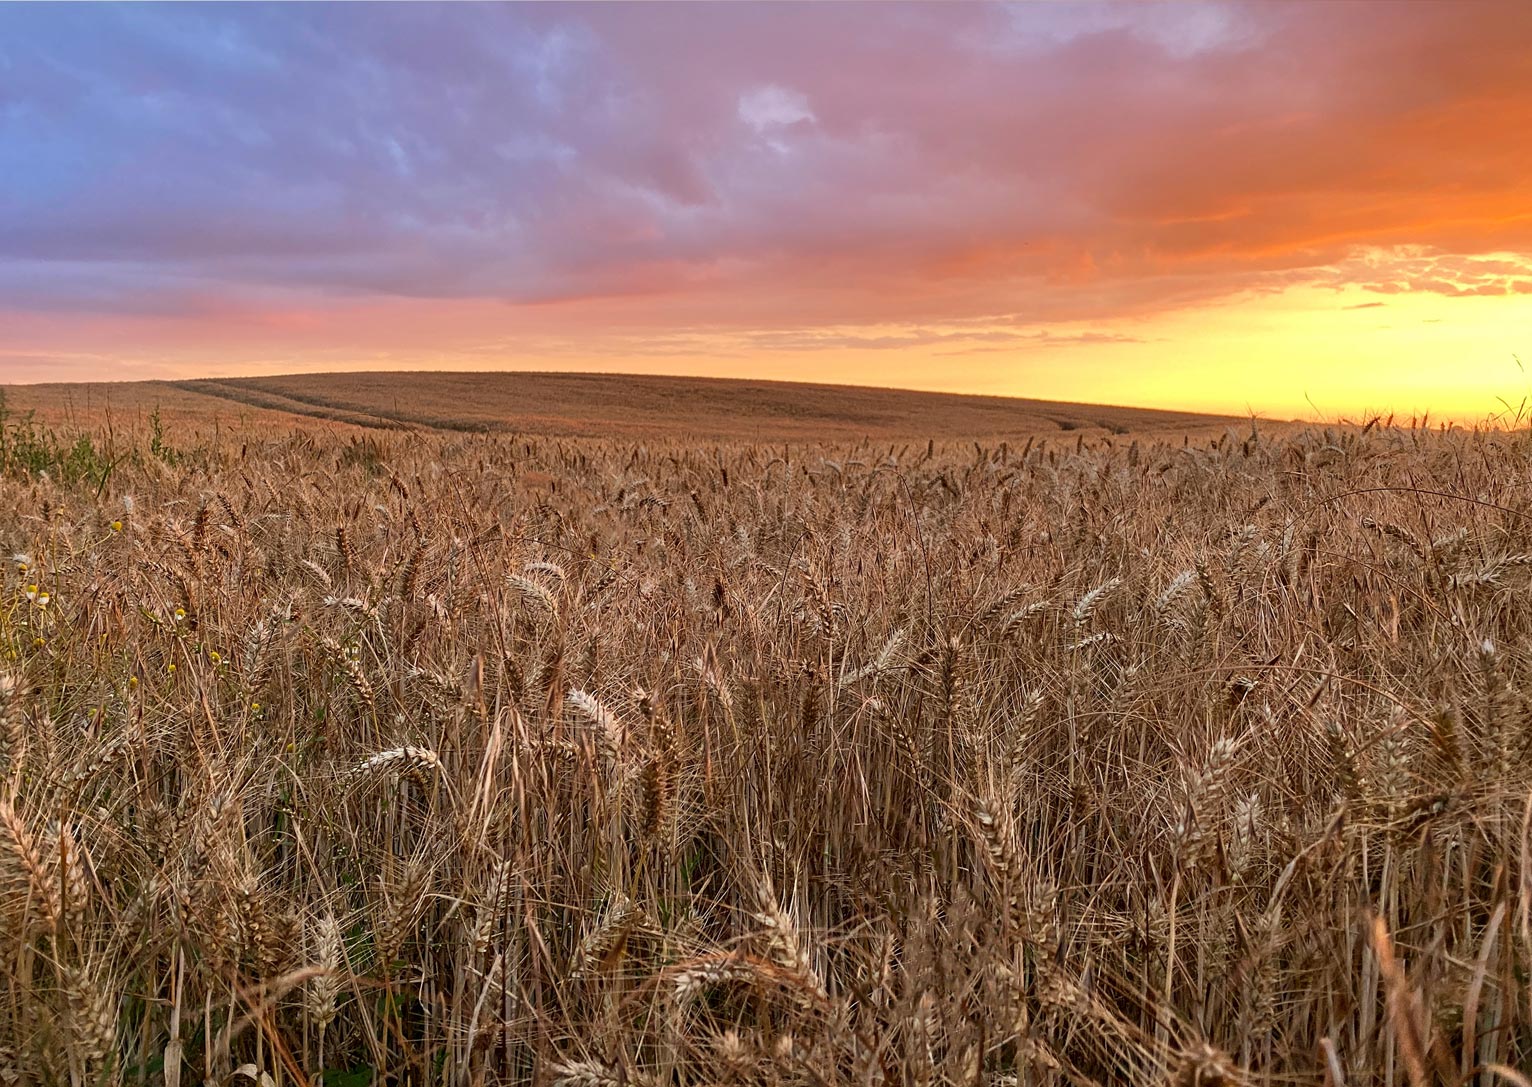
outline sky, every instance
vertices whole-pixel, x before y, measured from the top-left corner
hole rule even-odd
[[[523,369],[669,373],[837,382],[1300,417],[1353,417],[1381,410],[1477,421],[1531,395],[1532,263],[1532,3],[1327,1],[1323,3],[929,4],[672,4],[0,5],[0,382],[131,379],[365,369]]]

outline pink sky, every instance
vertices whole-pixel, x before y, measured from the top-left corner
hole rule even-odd
[[[1476,416],[1528,384],[1511,357],[1532,351],[1532,4],[1331,2],[1326,4],[518,6],[23,7],[0,10],[0,380],[84,380],[355,368],[559,368],[776,377],[1283,413],[1394,408]]]

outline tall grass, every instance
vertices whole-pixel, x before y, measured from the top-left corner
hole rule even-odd
[[[648,1084],[1517,1084],[1532,1055],[1531,803],[1532,517],[1528,435],[1377,430],[1225,435],[1217,443],[720,449],[496,438],[228,434],[196,458],[122,457],[108,476],[39,474],[10,458],[0,482],[0,958],[0,1079],[7,1083]]]

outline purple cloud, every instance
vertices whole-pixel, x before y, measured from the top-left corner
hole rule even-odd
[[[1532,119],[1532,8],[1518,4],[1410,4],[1382,19],[1367,2],[1300,6],[1184,5],[461,5],[13,6],[0,9],[0,309],[136,313],[200,312],[211,304],[390,297],[499,300],[518,305],[640,294],[663,296],[695,325],[793,329],[857,322],[1014,318],[1042,323],[1142,313],[1309,279],[1455,294],[1527,289],[1525,263],[1462,260],[1532,247],[1532,220],[1522,217],[1532,144],[1512,137]],[[1386,254],[1364,270],[1358,252]],[[1426,255],[1392,260],[1405,244]]]

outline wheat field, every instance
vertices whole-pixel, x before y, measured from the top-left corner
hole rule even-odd
[[[0,1082],[70,1084],[1007,1085],[1525,1084],[1532,1048],[1529,741],[1532,737],[1532,436],[1372,426],[1267,435],[1247,424],[1210,440],[1107,438],[1001,443],[758,445],[228,428],[217,435],[133,428],[61,434],[10,422],[0,445]]]

